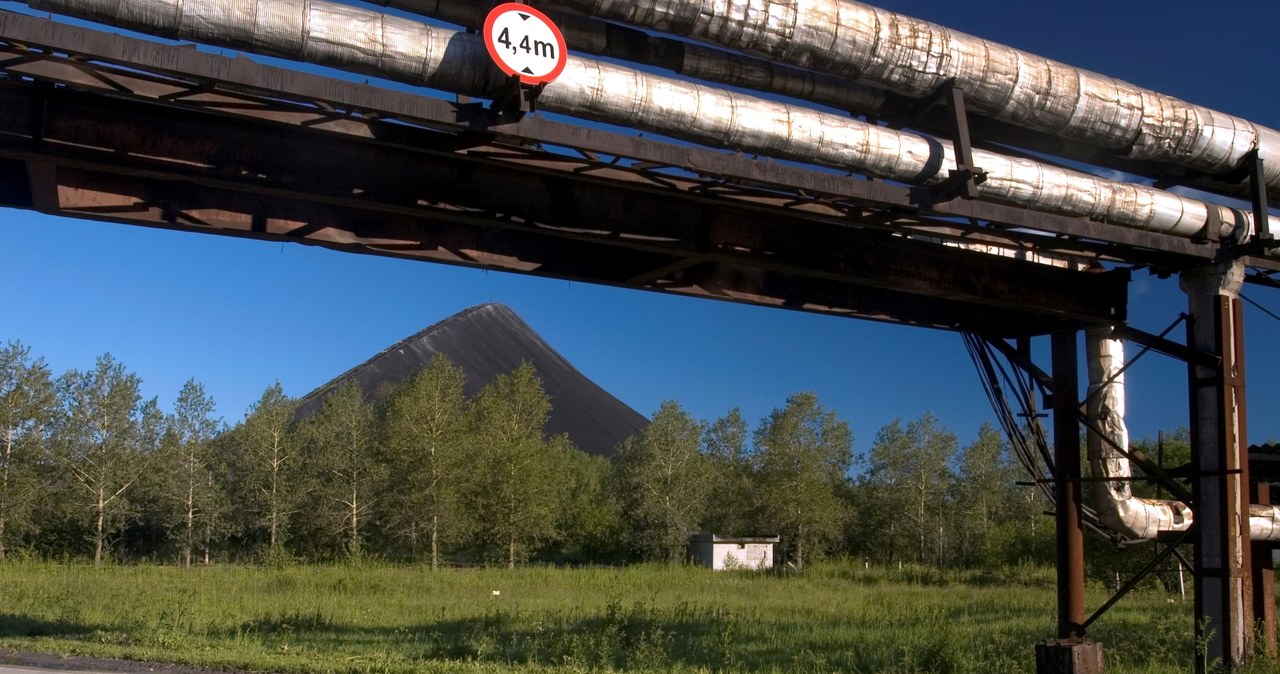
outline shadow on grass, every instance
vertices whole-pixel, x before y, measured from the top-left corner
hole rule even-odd
[[[95,632],[98,628],[68,620],[45,620],[27,616],[4,613],[0,613],[0,637],[79,637]]]
[[[464,661],[511,665],[566,666],[584,670],[651,671],[694,669],[716,672],[789,672],[874,671],[959,673],[1015,670],[1019,661],[1031,661],[1031,639],[1011,654],[974,653],[966,637],[943,630],[930,631],[905,641],[893,634],[868,634],[839,620],[811,621],[796,633],[764,639],[759,627],[716,608],[681,607],[658,610],[642,605],[625,607],[612,604],[592,615],[543,619],[498,609],[474,618],[426,622],[417,625],[389,628],[333,623],[316,614],[281,615],[245,622],[236,630],[239,636],[257,636],[271,650],[287,644],[322,649],[338,645],[353,652],[392,652],[408,661]],[[974,660],[985,656],[994,669]]]

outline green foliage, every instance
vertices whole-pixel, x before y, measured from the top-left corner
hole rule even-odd
[[[867,551],[875,558],[888,561],[905,560],[942,564],[950,539],[948,511],[950,506],[944,497],[954,479],[949,465],[958,445],[955,436],[941,427],[933,415],[927,412],[919,419],[908,423],[904,429],[899,419],[881,429],[868,457],[869,466],[861,481],[860,521],[863,529],[878,532],[867,544]]]
[[[704,522],[705,528],[712,533],[741,536],[756,534],[759,501],[755,488],[753,461],[746,421],[738,408],[734,408],[724,417],[713,422],[706,430],[703,440],[703,452],[709,458],[713,485]]]
[[[625,444],[614,461],[583,455],[564,438],[543,437],[551,403],[529,364],[493,382],[471,401],[465,398],[461,371],[443,357],[384,396],[375,410],[352,383],[335,389],[314,418],[295,425],[297,405],[274,383],[235,427],[220,432],[209,397],[195,380],[186,382],[167,421],[154,401],[141,401],[138,378],[106,355],[89,372],[69,371],[53,382],[47,367],[19,343],[0,351],[0,555],[110,560],[112,551],[123,561],[257,561],[276,569],[317,560],[431,559],[434,565],[539,561],[575,564],[682,558],[688,534],[699,529],[725,534],[782,534],[786,548],[779,556],[799,567],[824,552],[855,555],[870,562],[979,570],[1051,562],[1054,530],[1036,490],[1012,486],[1022,476],[997,433],[988,425],[963,449],[932,415],[883,427],[854,481],[849,428],[810,393],[793,395],[750,433],[738,409],[707,426],[673,403],[663,404],[646,432]],[[1150,545],[1120,549],[1101,537],[1088,536],[1087,564],[1091,578],[1112,585],[1150,560]],[[1133,445],[1171,468],[1188,462],[1185,430]],[[1156,592],[1178,587],[1172,561],[1144,586]],[[1155,486],[1137,480],[1135,494],[1160,498]]]
[[[9,342],[0,352],[0,562],[4,561],[15,544],[37,528],[38,522],[33,518],[37,503],[44,492],[40,467],[48,464],[48,436],[56,414],[57,398],[49,369],[42,359],[32,359],[29,348],[18,342]]]
[[[504,561],[510,569],[541,542],[555,537],[561,497],[566,486],[563,473],[557,464],[565,438],[549,443],[543,438],[543,428],[550,413],[550,402],[532,365],[525,363],[510,374],[497,377],[480,392],[475,399],[470,451],[473,458],[474,468],[466,500],[468,510],[474,517],[475,541],[486,561]]]
[[[1012,532],[998,532],[1002,526],[1011,525],[1016,529],[1027,528],[1027,521],[1037,516],[1025,508],[1025,496],[1016,485],[1024,472],[1013,458],[1001,434],[985,422],[979,429],[978,437],[960,452],[956,478],[952,486],[951,500],[953,561],[965,566],[978,564],[995,566],[1012,560],[1001,559],[1001,551],[1010,542],[1002,538]]]
[[[712,487],[709,461],[698,451],[704,427],[672,400],[662,404],[643,433],[638,437],[629,439],[619,449],[616,458],[616,491],[632,541],[632,548],[639,551],[648,559],[663,559],[675,564],[683,559],[689,534],[699,529],[704,519]]]
[[[278,558],[285,556],[284,547],[292,521],[308,488],[301,462],[300,442],[296,432],[291,427],[298,403],[285,395],[283,388],[278,381],[268,387],[249,410],[241,424],[224,435],[219,454],[225,457],[229,474],[236,478],[227,482],[227,488],[233,508],[232,517],[237,524],[235,531],[238,538],[250,548],[265,544],[267,557]]]
[[[307,512],[312,518],[308,524],[323,538],[336,542],[342,555],[350,559],[358,559],[365,553],[364,542],[368,534],[361,526],[374,515],[372,511],[378,501],[378,488],[385,478],[386,470],[375,443],[376,433],[375,413],[356,381],[347,381],[330,392],[315,415],[303,423],[299,431],[305,454],[304,466],[314,487]]]
[[[761,526],[783,537],[790,561],[798,568],[803,568],[806,553],[820,553],[840,536],[846,514],[845,504],[839,497],[840,489],[852,464],[852,436],[846,423],[838,419],[834,412],[824,409],[813,393],[801,393],[790,396],[785,407],[773,411],[756,432],[755,439],[757,450],[754,456],[757,486],[761,505]]]
[[[193,379],[186,382],[180,392],[164,435],[163,450],[155,472],[163,480],[160,486],[171,506],[169,510],[169,527],[177,531],[180,563],[189,567],[196,551],[200,549],[208,560],[216,532],[220,529],[227,504],[212,444],[220,423],[212,417],[216,404],[205,392],[203,386]]]
[[[63,410],[55,436],[55,446],[59,461],[72,485],[68,493],[91,517],[88,527],[93,545],[93,562],[100,565],[110,536],[122,526],[130,512],[128,505],[129,492],[155,455],[163,419],[154,400],[144,404],[141,398],[139,377],[125,370],[124,365],[106,354],[99,357],[93,371],[69,371],[60,378],[58,384]]]
[[[466,443],[471,411],[463,392],[464,380],[463,371],[442,355],[437,355],[425,369],[412,376],[388,394],[383,413],[382,425],[389,480],[386,486],[385,521],[394,536],[409,545],[409,559],[417,560],[425,540],[433,570],[439,565],[442,546],[452,545],[463,538],[465,521],[460,502],[461,489],[467,478]]]
[[[540,550],[536,558],[556,562],[583,563],[615,562],[625,559],[627,550],[624,520],[616,499],[611,498],[606,489],[612,468],[610,461],[602,457],[594,457],[563,444],[558,447],[560,455],[559,464],[564,472],[566,485],[557,530],[561,540],[551,542]]]

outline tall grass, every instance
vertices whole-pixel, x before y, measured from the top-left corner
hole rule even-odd
[[[176,662],[216,667],[295,672],[859,672],[980,674],[1034,671],[1033,645],[1054,632],[1053,571],[1033,568],[987,573],[940,572],[923,568],[881,569],[835,563],[813,567],[803,575],[712,572],[694,567],[641,566],[618,569],[431,570],[386,565],[180,568],[149,566],[100,568],[40,563],[0,565],[0,645],[19,649]],[[1152,674],[1188,671],[1193,651],[1190,606],[1160,592],[1139,590],[1097,623],[1091,634],[1105,644],[1108,672]],[[1095,607],[1107,597],[1103,588],[1091,588],[1088,602]]]

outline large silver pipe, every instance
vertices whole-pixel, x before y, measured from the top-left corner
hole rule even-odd
[[[1091,422],[1107,436],[1090,431],[1087,436],[1087,453],[1093,476],[1106,479],[1093,483],[1094,507],[1106,526],[1133,541],[1153,540],[1161,532],[1186,531],[1193,522],[1192,510],[1179,501],[1140,498],[1133,495],[1131,486],[1133,475],[1130,460],[1123,454],[1129,450],[1129,439],[1125,422],[1124,349],[1122,341],[1110,338],[1110,327],[1086,331],[1086,355],[1089,379],[1089,394],[1086,412]],[[1259,541],[1280,541],[1280,506],[1252,505],[1250,511],[1249,527],[1251,539]]]
[[[916,184],[941,182],[956,163],[951,144],[921,135],[896,131],[837,115],[583,58],[570,58],[560,78],[546,87],[538,100],[540,109],[664,134],[693,142],[826,166]],[[299,60],[475,96],[494,97],[507,82],[490,60],[480,37],[355,7],[316,0],[31,0],[35,8],[155,34]],[[1135,184],[1112,181],[1031,160],[975,150],[975,162],[990,174],[979,190],[983,198],[1038,210],[1191,238],[1216,225],[1222,237],[1246,236],[1253,231],[1250,214]],[[1280,231],[1280,219],[1272,218],[1272,231]]]
[[[929,96],[954,77],[976,111],[1010,123],[1126,154],[1133,159],[1163,163],[1213,175],[1228,174],[1241,165],[1246,154],[1257,147],[1265,161],[1266,182],[1271,189],[1280,188],[1280,132],[1164,94],[924,21],[848,0],[550,0],[552,4],[613,20],[698,39],[798,66],[849,77],[911,97]]]
[[[584,53],[620,59],[669,70],[682,76],[730,86],[774,93],[860,114],[877,113],[885,107],[886,95],[882,90],[857,84],[842,78],[776,63],[745,55],[651,34],[635,29],[584,16],[547,8],[545,12],[561,30],[570,49]],[[482,27],[491,4],[472,0],[367,0],[371,3],[408,11],[473,29]]]

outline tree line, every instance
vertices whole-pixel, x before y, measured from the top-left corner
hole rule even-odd
[[[141,395],[139,377],[109,355],[100,356],[92,369],[55,374],[19,342],[0,350],[0,560],[17,555],[61,559],[202,563],[376,558],[429,564],[614,563],[643,559],[681,561],[690,532],[782,536],[780,558],[797,567],[825,555],[855,556],[877,564],[903,562],[948,566],[981,566],[1053,560],[1053,527],[1035,490],[1017,486],[1019,471],[998,431],[984,424],[973,442],[964,446],[930,414],[886,425],[863,454],[855,456],[851,428],[812,393],[796,393],[752,428],[737,409],[709,423],[695,418],[675,402],[663,403],[644,432],[624,442],[611,460],[581,453],[565,436],[544,437],[552,405],[531,364],[499,377],[468,399],[462,370],[441,355],[414,376],[367,399],[353,381],[335,386],[312,416],[297,420],[298,403],[274,383],[230,428],[214,417],[214,402],[197,381],[187,381],[167,414]]]

